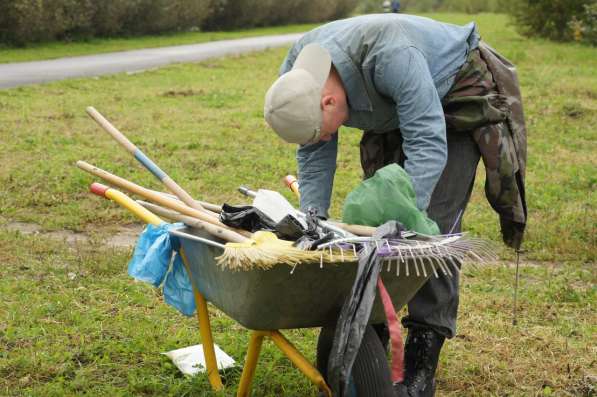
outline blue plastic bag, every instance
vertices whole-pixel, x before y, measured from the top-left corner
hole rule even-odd
[[[165,302],[176,308],[182,313],[187,316],[192,316],[196,309],[194,295],[191,283],[185,267],[181,257],[178,253],[176,253],[174,259],[171,271],[167,273],[166,279],[163,287],[163,291]]]
[[[178,252],[180,245],[178,239],[170,235],[169,230],[182,226],[178,224],[172,224],[162,223],[158,226],[148,225],[139,237],[133,256],[128,266],[128,274],[134,278],[151,284],[158,288],[162,285],[165,301],[187,316],[192,315],[195,310],[195,303],[192,286],[184,265]]]

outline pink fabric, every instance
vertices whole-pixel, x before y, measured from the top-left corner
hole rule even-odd
[[[404,378],[404,346],[402,337],[400,324],[397,317],[395,309],[389,294],[383,283],[380,275],[377,282],[377,285],[388,323],[390,338],[392,358],[391,367],[391,378],[394,383],[402,382]]]

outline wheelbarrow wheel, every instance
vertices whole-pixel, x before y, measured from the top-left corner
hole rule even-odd
[[[365,330],[360,348],[352,368],[352,383],[354,386],[348,394],[349,397],[394,397],[395,393],[392,384],[389,365],[384,347],[375,329],[369,324]],[[317,367],[322,374],[327,380],[327,366],[329,354],[332,346],[334,334],[334,327],[324,327],[321,331],[318,342],[317,351]]]

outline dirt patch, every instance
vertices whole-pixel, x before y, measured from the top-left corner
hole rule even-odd
[[[180,96],[184,97],[191,96],[202,95],[204,94],[203,90],[195,90],[190,89],[186,90],[170,90],[163,93],[162,92],[162,96],[167,97],[180,97]]]
[[[106,240],[106,244],[113,247],[119,247],[126,248],[134,246],[140,233],[142,232],[144,225],[129,225],[127,226],[119,227],[117,233],[112,236]]]
[[[82,232],[76,232],[68,230],[46,231],[39,225],[34,223],[20,222],[11,222],[4,226],[6,230],[19,232],[26,235],[38,235],[50,238],[56,240],[64,241],[70,244],[75,244],[88,243],[92,238],[89,234]],[[128,248],[134,246],[138,236],[143,229],[143,225],[138,225],[135,224],[119,227],[114,231],[113,227],[109,229],[110,233],[100,233],[100,235],[110,235],[110,237],[103,239],[103,244],[110,247],[119,248]]]

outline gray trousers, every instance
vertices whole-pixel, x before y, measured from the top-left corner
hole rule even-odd
[[[455,232],[460,232],[463,214],[471,195],[480,154],[478,147],[471,134],[454,132],[449,132],[447,136],[448,152],[447,164],[433,193],[427,212],[429,217],[437,223],[442,233]],[[436,279],[433,275],[429,280],[415,295],[408,304],[408,316],[402,319],[403,326],[407,328],[420,326],[430,328],[449,338],[453,337],[456,332],[456,321],[459,302],[459,278],[456,272],[453,277],[440,276]]]

